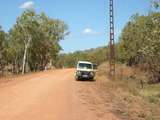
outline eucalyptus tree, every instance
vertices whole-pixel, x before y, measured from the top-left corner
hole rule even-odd
[[[37,21],[39,25],[38,32],[37,30],[38,35],[36,39],[35,37],[35,42],[32,43],[31,51],[29,55],[30,67],[35,70],[38,69],[42,70],[45,69],[46,65],[49,63],[53,63],[56,59],[60,50],[61,50],[61,46],[59,45],[59,41],[63,39],[68,33],[68,28],[66,24],[62,21],[57,19],[54,19],[50,18],[43,13],[42,13],[37,16]]]
[[[61,50],[61,46],[59,45],[59,41],[63,39],[68,33],[68,28],[66,24],[62,21],[57,19],[54,19],[50,18],[43,13],[39,14],[37,14],[33,11],[29,10],[31,11],[24,11],[22,15],[18,17],[16,23],[10,31],[9,34],[9,44],[10,48],[9,50],[11,54],[13,60],[15,60],[14,57],[17,57],[19,62],[17,63],[21,63],[21,66],[18,65],[18,69],[22,70],[22,74],[24,74],[26,69],[26,65],[30,70],[44,70],[46,66],[50,61],[52,62],[58,56],[58,52]]]
[[[36,19],[36,15],[34,11],[25,11],[19,18],[18,16],[16,23],[13,28],[12,28],[10,32],[12,41],[14,41],[14,45],[15,43],[16,47],[19,47],[20,51],[17,52],[21,52],[20,54],[24,53],[23,54],[23,57],[21,69],[22,69],[22,74],[24,74],[25,70],[27,56],[28,50],[29,47],[33,38],[36,34],[36,30],[38,26],[37,20]],[[18,54],[20,53],[15,53]]]
[[[4,58],[4,53],[5,47],[6,37],[6,33],[3,31],[1,25],[0,28],[0,70],[1,72],[4,66],[4,61],[5,63]]]

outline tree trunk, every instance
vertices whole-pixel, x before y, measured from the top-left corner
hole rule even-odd
[[[28,48],[31,40],[30,36],[29,39],[25,45],[25,49],[23,59],[22,70],[22,74],[26,73],[25,72],[26,61]]]

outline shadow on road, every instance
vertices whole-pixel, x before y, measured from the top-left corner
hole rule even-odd
[[[79,82],[95,82],[97,80],[93,79],[83,79],[85,78],[77,80]]]

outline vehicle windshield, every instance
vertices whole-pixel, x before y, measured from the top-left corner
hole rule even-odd
[[[79,63],[78,67],[82,69],[84,68],[87,69],[92,69],[92,64],[80,63]]]

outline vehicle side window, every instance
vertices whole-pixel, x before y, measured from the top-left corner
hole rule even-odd
[[[93,66],[93,69],[97,69],[97,65],[95,63]]]

